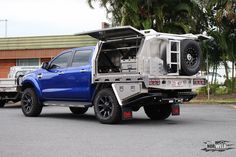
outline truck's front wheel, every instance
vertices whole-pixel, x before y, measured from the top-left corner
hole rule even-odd
[[[171,112],[171,105],[169,104],[165,104],[163,105],[158,105],[144,106],[144,110],[146,114],[150,119],[155,120],[162,120],[166,119],[170,116]]]
[[[38,116],[41,113],[42,109],[43,106],[40,104],[35,92],[32,88],[28,88],[24,90],[21,101],[22,109],[23,112],[25,116],[32,117]]]
[[[1,100],[0,101],[0,108],[4,107],[4,106],[6,102],[7,101]]]
[[[94,101],[94,108],[95,114],[97,118],[101,123],[108,124],[112,124],[120,122],[122,118],[122,113],[120,105],[119,105],[115,95],[112,89],[107,88],[99,91],[96,95]]]

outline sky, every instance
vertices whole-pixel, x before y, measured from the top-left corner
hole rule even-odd
[[[7,19],[7,31],[8,37],[29,36],[57,35],[72,34],[99,29],[101,28],[101,22],[107,22],[105,9],[100,8],[99,6],[95,4],[95,9],[91,9],[87,3],[87,0],[0,0],[0,20]],[[5,37],[5,22],[1,21],[0,24],[0,37]]]

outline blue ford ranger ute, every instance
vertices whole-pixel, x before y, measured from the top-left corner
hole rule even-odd
[[[163,120],[167,118],[171,115],[180,115],[179,103],[189,101],[197,95],[191,90],[205,85],[205,78],[196,75],[199,70],[201,62],[201,51],[197,41],[200,36],[190,35],[179,35],[160,33],[150,30],[141,31],[129,26],[106,29],[85,33],[99,40],[96,46],[75,48],[64,51],[47,63],[43,63],[41,68],[24,76],[21,83],[20,90],[22,94],[21,101],[23,114],[30,117],[37,116],[41,113],[43,106],[61,106],[68,107],[73,114],[83,114],[87,111],[89,107],[93,107],[96,117],[101,123],[110,124],[117,123],[124,119],[132,119],[132,111],[137,111],[142,107],[149,118],[153,120]]]

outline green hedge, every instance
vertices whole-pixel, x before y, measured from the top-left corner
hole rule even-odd
[[[217,95],[223,95],[228,94],[232,91],[230,90],[229,89],[229,88],[225,86],[215,84],[211,84],[210,87],[210,94]],[[196,90],[197,94],[202,95],[207,94],[207,87],[208,89],[207,85],[206,87],[199,88]]]

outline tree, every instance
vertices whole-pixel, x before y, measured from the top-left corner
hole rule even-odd
[[[181,33],[200,33],[204,31],[207,24],[202,8],[194,1],[186,0],[121,0],[117,1],[113,0],[88,0],[89,6],[93,7],[92,3],[95,2],[99,3],[101,7],[106,8],[108,14],[112,14],[112,20],[114,25],[130,25],[135,27],[139,29],[147,29],[151,28],[156,30],[160,32]]]
[[[221,56],[224,66],[225,66],[226,78],[229,79],[227,60],[232,62],[232,78],[233,78],[235,74],[234,73],[236,54],[236,44],[235,46],[236,40],[236,4],[235,0],[212,0],[207,2],[205,7],[207,10],[207,16],[209,20],[210,26],[208,31],[210,35],[211,33],[209,32],[218,32],[218,35],[216,36],[213,35],[218,42],[221,50],[222,51]]]

